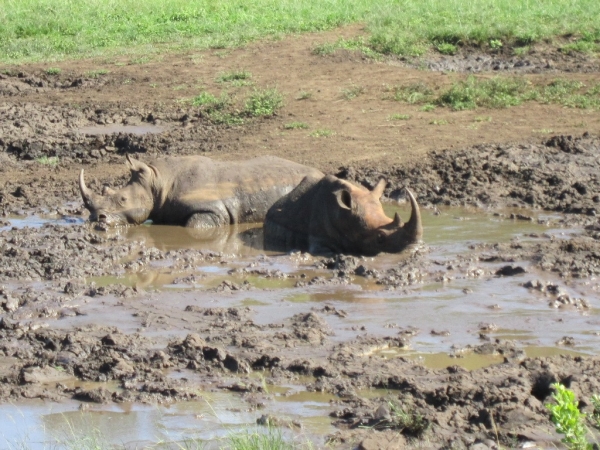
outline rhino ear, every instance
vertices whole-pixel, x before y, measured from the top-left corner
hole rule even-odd
[[[102,195],[105,196],[111,196],[115,194],[117,192],[115,191],[109,187],[108,186],[104,186],[103,188]]]
[[[338,204],[341,208],[351,210],[352,208],[352,198],[351,194],[348,190],[344,189],[343,189],[339,191],[336,197],[338,202]]]
[[[375,196],[379,199],[383,195],[387,182],[386,180],[382,178],[373,189],[372,191]]]
[[[146,164],[131,157],[128,153],[126,156],[127,162],[129,167],[132,172],[136,172],[143,176],[149,177],[153,172],[151,168]]]

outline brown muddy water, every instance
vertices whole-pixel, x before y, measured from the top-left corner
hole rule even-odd
[[[375,337],[397,336],[400,331],[410,336],[410,347],[373,346],[362,349],[364,356],[411,359],[432,369],[458,365],[470,370],[503,362],[503,356],[477,351],[478,346],[497,338],[515,341],[527,356],[600,354],[600,323],[595,292],[587,282],[564,281],[556,274],[537,270],[529,261],[511,261],[526,272],[512,276],[494,275],[506,262],[485,262],[471,257],[482,244],[564,238],[581,230],[559,227],[560,215],[526,212],[533,220],[509,219],[510,214],[524,211],[492,211],[452,208],[424,212],[424,260],[418,280],[401,286],[378,283],[375,278],[353,275],[347,283],[336,283],[331,271],[318,263],[324,259],[296,253],[286,255],[262,251],[262,230],[256,224],[205,232],[177,227],[149,225],[108,231],[106,235],[141,241],[167,255],[138,269],[135,265],[122,273],[91,279],[99,287],[119,283],[137,288],[145,294],[127,301],[108,295],[100,302],[73,300],[81,314],[54,322],[53,327],[67,329],[100,323],[118,328],[124,333],[138,332],[162,342],[197,331],[185,323],[186,307],[251,307],[255,324],[283,323],[295,314],[327,306],[344,312],[323,317],[332,331],[332,344],[348,342],[366,333]],[[304,386],[291,384],[268,387],[263,399],[265,407],[258,411],[249,411],[240,394],[218,391],[207,386],[199,401],[153,406],[134,404],[94,405],[81,412],[79,402],[45,403],[39,401],[0,406],[0,448],[20,448],[19,443],[28,443],[25,448],[40,449],[68,436],[72,429],[98,430],[109,443],[139,448],[160,442],[197,438],[218,445],[229,433],[255,427],[257,417],[265,413],[300,421],[304,429],[290,432],[322,444],[322,437],[333,431],[329,418],[331,394],[306,392]],[[557,284],[565,293],[586,299],[592,306],[585,310],[553,308],[542,294],[533,293],[522,285],[536,279]],[[407,259],[407,255],[381,255],[374,258],[359,258],[358,264],[383,274]],[[175,251],[189,248],[214,252],[219,258],[197,262],[183,258]],[[49,219],[8,217],[9,227],[41,226]],[[162,319],[155,326],[143,331],[138,318],[144,314]],[[387,205],[388,214],[397,210],[405,218],[407,208]],[[219,292],[224,282],[243,288]],[[314,350],[298,348],[298,358]],[[78,223],[77,219],[63,218],[64,223]],[[323,283],[308,283],[320,277]],[[572,338],[565,347],[565,336]]]

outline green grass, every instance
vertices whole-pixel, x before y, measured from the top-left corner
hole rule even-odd
[[[564,51],[596,51],[600,40],[600,3],[596,0],[547,0],[538,2],[513,0],[400,0],[392,2],[384,0],[307,0],[300,2],[292,0],[228,0],[219,2],[203,0],[43,0],[0,0],[0,62],[7,63],[125,53],[147,55],[160,50],[185,49],[221,49],[240,46],[257,39],[293,33],[322,31],[352,23],[365,23],[369,35],[361,39],[342,40],[318,51],[326,53],[332,47],[357,49],[372,54],[378,53],[409,56],[422,54],[432,47],[445,51],[465,45],[475,45],[487,49],[497,49],[500,43],[503,47],[519,47],[561,36],[572,36],[572,41]]]
[[[243,124],[246,118],[260,118],[269,117],[275,115],[277,110],[283,106],[283,97],[277,89],[271,88],[266,89],[254,89],[244,102],[244,106],[242,110],[235,107],[234,100],[226,92],[222,92],[219,97],[205,91],[190,100],[191,105],[199,108],[203,115],[216,124],[237,125]]]
[[[347,100],[351,100],[359,96],[365,92],[364,87],[355,85],[354,85],[350,87],[342,90],[342,94],[343,98]]]
[[[411,116],[407,114],[401,114],[395,113],[397,114],[390,114],[392,115],[388,116],[388,120],[409,120]]]
[[[335,134],[332,130],[326,129],[318,129],[309,134],[310,137],[322,138],[320,137],[330,137],[334,135]]]
[[[35,160],[40,164],[45,165],[52,167],[53,167],[57,166],[59,162],[59,158],[55,156],[53,157],[44,156],[40,157]]]
[[[235,86],[246,86],[252,84],[251,80],[252,76],[250,72],[243,70],[238,70],[220,74],[216,80],[219,83],[229,83]]]
[[[303,122],[292,122],[284,125],[284,129],[288,130],[297,129],[307,129],[309,128],[308,124],[307,124]]]
[[[416,83],[393,87],[391,98],[410,104],[424,104],[423,109],[431,110],[435,105],[448,107],[454,110],[468,110],[480,107],[491,108],[505,108],[519,105],[527,101],[536,101],[549,104],[557,104],[569,107],[585,109],[600,109],[600,83],[590,86],[585,86],[582,82],[562,79],[556,79],[547,84],[536,84],[523,77],[497,77],[489,79],[471,76],[464,80],[458,81],[447,87],[436,90],[422,83]]]
[[[49,68],[45,70],[46,74],[51,75],[57,75],[61,73],[62,72],[60,68]]]
[[[85,75],[90,78],[98,78],[109,73],[109,70],[105,69],[99,69],[95,70],[87,71]]]
[[[276,88],[262,90],[258,89],[254,91],[246,102],[245,109],[246,114],[252,117],[266,117],[273,116],[279,108],[283,107],[283,97]]]

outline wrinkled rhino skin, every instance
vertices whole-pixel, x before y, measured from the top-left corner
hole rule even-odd
[[[266,156],[244,161],[217,161],[201,156],[173,157],[159,160],[146,164],[128,156],[127,163],[131,171],[131,178],[127,185],[118,191],[106,187],[101,195],[94,194],[85,184],[84,171],[81,171],[79,180],[81,193],[86,207],[90,212],[90,220],[103,222],[111,226],[142,223],[151,219],[155,224],[182,225],[197,228],[208,228],[239,223],[263,222],[268,210],[277,200],[291,191],[307,175],[317,176],[322,175],[318,170],[276,157]]]
[[[397,213],[393,219],[386,216],[380,200],[386,184],[385,180],[381,180],[374,189],[370,190],[328,174],[322,177],[307,176],[294,190],[276,202],[267,213],[264,230],[265,248],[280,251],[298,250],[307,251],[312,254],[344,253],[371,256],[382,252],[397,253],[420,241],[423,233],[419,208],[411,192],[406,188],[406,192],[412,207],[411,219],[404,225]]]

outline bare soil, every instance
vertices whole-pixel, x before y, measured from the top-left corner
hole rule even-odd
[[[554,306],[585,312],[598,307],[596,276],[600,273],[600,229],[596,217],[600,194],[600,113],[532,103],[508,109],[453,112],[439,108],[431,112],[390,100],[387,87],[418,80],[445,86],[466,72],[515,73],[543,80],[566,77],[592,84],[599,81],[599,61],[579,55],[571,57],[540,48],[526,57],[462,53],[454,58],[431,55],[419,61],[374,61],[348,50],[321,57],[311,51],[318,44],[362,33],[358,26],[336,31],[259,43],[241,49],[154,56],[140,64],[124,58],[56,62],[61,73],[49,76],[41,64],[0,68],[0,206],[3,217],[0,241],[0,400],[18,402],[26,398],[91,402],[172,402],[196,398],[198,385],[259,395],[265,390],[259,382],[248,381],[247,373],[261,371],[273,385],[291,379],[311,390],[331,392],[339,396],[331,405],[331,419],[339,430],[327,439],[341,448],[398,448],[407,443],[445,449],[453,445],[489,447],[529,442],[558,442],[544,404],[550,400],[552,382],[561,381],[575,391],[587,411],[591,394],[600,392],[598,356],[527,359],[517,343],[489,339],[475,350],[503,356],[503,365],[468,372],[455,365],[443,370],[427,369],[404,358],[383,359],[369,356],[373,349],[410,346],[410,330],[385,337],[356,331],[336,340],[325,316],[345,317],[345,311],[308,306],[281,320],[257,320],[252,308],[220,306],[218,298],[256,288],[249,282],[224,281],[206,290],[216,303],[209,306],[182,294],[177,303],[190,301],[184,308],[156,309],[155,302],[180,295],[99,280],[166,263],[180,277],[175,284],[191,284],[205,276],[192,270],[203,263],[224,267],[265,280],[285,280],[304,292],[323,285],[348,286],[363,278],[390,289],[400,289],[462,269],[461,261],[507,264],[496,276],[512,276],[522,272],[510,264],[522,260],[543,273],[555,273],[567,284],[576,279],[594,287],[585,301],[538,280],[527,286],[532,296],[545,295]],[[317,274],[251,268],[258,263],[236,268],[231,251],[163,250],[160,243],[127,239],[123,234],[100,233],[83,223],[86,217],[75,180],[81,167],[87,169],[92,189],[121,184],[127,177],[123,156],[128,152],[140,158],[198,153],[220,159],[240,159],[269,154],[287,158],[371,186],[383,175],[389,181],[386,196],[399,199],[406,184],[416,192],[420,203],[433,211],[442,205],[520,208],[511,220],[532,220],[531,209],[568,213],[561,226],[583,230],[560,240],[542,237],[534,241],[478,245],[443,268],[422,249],[384,270],[350,257],[313,261]],[[252,119],[239,126],[214,125],[188,101],[205,89],[216,95],[227,89],[240,106],[253,88],[276,87],[285,96],[285,105],[272,119]],[[84,134],[81,127],[102,126],[162,126],[157,134]],[[250,71],[254,85],[237,87],[217,82],[218,75],[236,70]],[[120,390],[74,388],[61,380],[66,377],[99,382],[118,381]],[[14,216],[45,216],[57,221],[38,228],[12,228]],[[388,397],[361,398],[361,388],[388,388]],[[389,405],[402,405],[414,420],[404,423]],[[173,371],[196,374],[193,380],[168,376]],[[399,113],[412,116],[408,121],[389,121],[388,116]],[[308,129],[285,129],[289,122],[306,122]],[[348,100],[343,91],[358,87],[359,96]],[[330,137],[311,137],[315,130],[331,130]],[[122,322],[109,311],[124,311]],[[246,241],[253,241],[252,231],[245,231]]]

